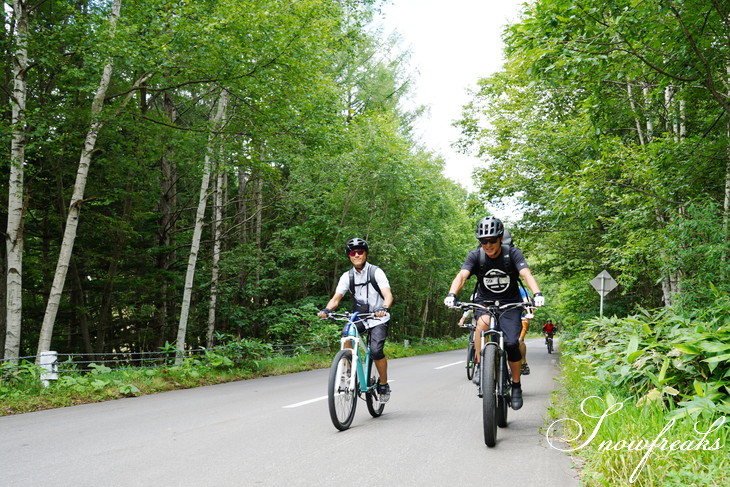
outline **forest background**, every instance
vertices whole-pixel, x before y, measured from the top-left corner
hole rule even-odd
[[[605,268],[621,283],[605,303],[605,314],[624,316],[641,307],[698,308],[727,291],[730,188],[730,13],[724,2],[537,1],[526,5],[521,19],[505,31],[506,63],[503,70],[483,80],[459,123],[464,135],[459,147],[477,153],[486,163],[475,177],[478,190],[472,194],[442,175],[443,160],[417,142],[410,129],[420,110],[405,111],[399,102],[409,95],[408,57],[371,25],[380,2],[364,0],[153,2],[14,2],[3,9],[0,133],[2,140],[5,246],[0,283],[0,345],[5,361],[51,349],[78,353],[157,350],[168,342],[187,348],[213,345],[227,335],[271,341],[305,335],[347,264],[342,244],[354,235],[366,238],[373,248],[369,259],[386,270],[395,298],[391,339],[438,337],[457,333],[454,314],[442,305],[443,296],[467,252],[475,246],[474,224],[487,213],[522,215],[507,223],[549,299],[537,317],[569,324],[598,314],[598,295],[587,283]]]

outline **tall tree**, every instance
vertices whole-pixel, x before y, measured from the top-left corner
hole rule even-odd
[[[27,142],[26,112],[26,78],[28,66],[27,42],[29,27],[29,11],[26,2],[22,0],[13,0],[15,50],[13,60],[12,124],[12,136],[10,160],[10,173],[8,189],[8,216],[6,238],[7,269],[6,274],[7,283],[6,292],[6,332],[4,354],[5,360],[14,360],[19,356],[22,312],[22,285],[24,199],[24,184],[25,147]]]

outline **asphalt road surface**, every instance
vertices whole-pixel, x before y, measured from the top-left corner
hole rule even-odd
[[[509,410],[508,427],[499,429],[497,445],[488,449],[483,440],[481,401],[464,371],[465,350],[390,360],[391,398],[380,418],[372,418],[361,400],[351,429],[339,433],[330,422],[326,400],[327,369],[165,393],[0,418],[0,486],[240,486],[273,485],[319,486],[350,485],[398,486],[510,486],[569,487],[579,485],[570,457],[548,446],[544,433],[550,393],[555,387],[558,354],[548,355],[541,339],[528,340],[528,360],[533,373],[523,378],[524,406],[520,411]]]

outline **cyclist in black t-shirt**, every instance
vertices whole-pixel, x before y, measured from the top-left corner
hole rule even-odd
[[[477,295],[473,302],[498,301],[502,303],[522,303],[522,298],[519,291],[518,278],[522,278],[532,293],[535,306],[544,306],[544,298],[534,277],[531,272],[522,252],[518,247],[501,245],[504,232],[503,222],[495,217],[486,217],[479,221],[476,231],[476,235],[481,247],[469,253],[459,272],[454,279],[444,302],[446,306],[453,306],[457,295],[472,274],[476,275],[478,280]],[[512,405],[513,409],[520,409],[523,403],[520,376],[520,372],[522,355],[519,348],[519,338],[522,327],[520,309],[505,311],[499,320],[505,339],[505,348],[513,378]],[[475,333],[475,350],[481,350],[481,332],[488,328],[488,316],[482,312],[476,311],[477,329]],[[474,373],[474,380],[479,381],[479,374]]]

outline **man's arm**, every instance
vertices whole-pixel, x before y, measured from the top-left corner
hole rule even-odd
[[[471,275],[470,271],[466,269],[461,269],[453,280],[449,290],[449,294],[458,295],[459,292],[463,287],[468,279]]]
[[[343,298],[343,294],[335,293],[326,305],[326,309],[328,309],[331,311],[337,308],[342,298]],[[327,314],[320,311],[317,315],[322,318],[326,318]]]
[[[537,293],[541,292],[537,282],[529,268],[525,267],[519,271],[520,276],[524,279],[526,284],[532,293],[533,297]]]

